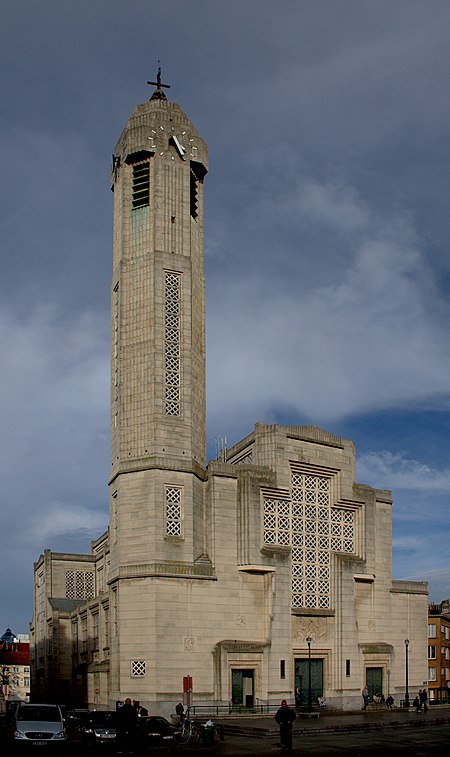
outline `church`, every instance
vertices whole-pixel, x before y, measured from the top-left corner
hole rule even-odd
[[[367,685],[370,696],[393,694],[396,705],[427,683],[427,583],[392,579],[392,493],[355,482],[355,444],[318,427],[257,424],[246,437],[206,464],[204,193],[207,184],[208,154],[206,144],[182,108],[167,98],[159,72],[151,100],[135,107],[114,150],[111,178],[114,202],[113,258],[111,292],[111,449],[109,485],[110,518],[108,531],[92,542],[89,554],[71,554],[45,550],[34,565],[34,613],[31,625],[32,698],[81,706],[113,708],[128,696],[156,714],[170,715],[184,694],[195,705],[218,713],[231,711],[266,712],[283,698],[307,707],[324,697],[329,707],[342,710],[361,709],[361,689]]]

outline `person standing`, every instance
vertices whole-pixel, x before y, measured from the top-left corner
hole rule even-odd
[[[184,718],[184,707],[183,705],[180,701],[176,706],[175,710],[179,720],[178,722],[181,724]]]
[[[132,753],[135,745],[138,716],[136,708],[132,704],[130,698],[127,698],[122,706],[117,711],[117,740],[119,748],[119,753],[122,750],[127,753]]]
[[[289,752],[292,752],[292,725],[296,718],[296,714],[288,705],[286,700],[282,700],[281,705],[276,714],[275,719],[280,728],[280,737],[281,747]]]
[[[369,699],[369,692],[367,686],[364,686],[361,693],[363,698],[363,710],[367,710]]]

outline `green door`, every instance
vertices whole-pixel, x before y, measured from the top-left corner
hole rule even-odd
[[[254,701],[253,687],[254,671],[253,669],[232,669],[232,705],[236,707],[253,707]]]
[[[383,691],[383,684],[382,667],[372,667],[370,668],[366,668],[366,685],[368,689],[369,693],[369,701],[372,701],[374,695],[380,695]]]
[[[317,704],[317,700],[319,696],[323,696],[323,659],[295,659],[295,680],[296,706],[306,707],[308,703],[309,677],[309,661],[311,665],[311,700],[313,705]]]

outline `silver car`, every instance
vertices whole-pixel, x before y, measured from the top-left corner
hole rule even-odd
[[[64,742],[67,738],[61,711],[58,705],[52,704],[42,704],[20,703],[17,708],[15,713],[13,730],[11,735],[17,745],[26,743],[26,742],[44,746],[49,744],[49,742]]]

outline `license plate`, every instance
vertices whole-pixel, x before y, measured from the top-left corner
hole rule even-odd
[[[48,741],[43,741],[35,740],[37,741],[33,741],[33,745],[40,746],[44,746],[48,745]]]

